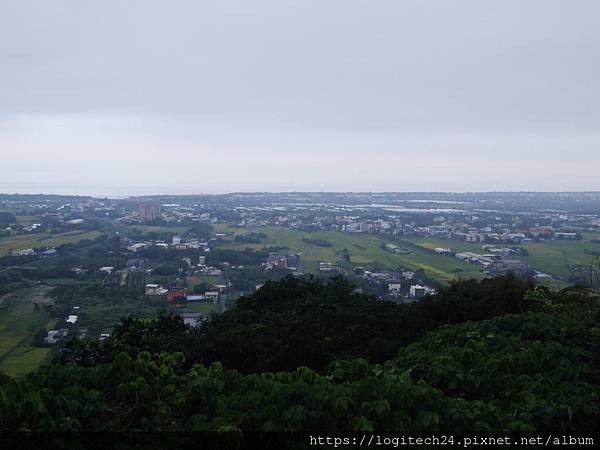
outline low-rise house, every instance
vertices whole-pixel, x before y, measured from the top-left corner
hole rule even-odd
[[[9,253],[8,251],[9,256],[30,256],[35,254],[35,253],[34,249],[30,248],[31,249],[9,249]]]
[[[140,242],[131,245],[127,247],[127,251],[128,250],[135,253],[144,248],[148,246],[146,245],[148,244]]]
[[[492,274],[497,275],[503,275],[509,272],[512,272],[518,274],[524,274],[529,270],[529,266],[525,263],[519,259],[500,258],[493,261],[493,262],[489,267]]]
[[[392,282],[388,283],[388,291],[400,291],[402,286],[401,287],[401,283],[397,281]]]
[[[338,266],[333,263],[329,262],[319,262],[319,268],[320,272],[326,272],[339,271],[339,270]]]
[[[416,299],[424,297],[426,293],[426,289],[423,286],[419,285],[411,285],[410,287],[409,294],[411,298],[415,298]]]
[[[205,321],[209,319],[204,313],[183,312],[181,314],[184,324],[192,327],[196,327],[202,324]]]
[[[62,329],[48,331],[47,335],[44,339],[44,342],[47,344],[53,345],[61,341],[66,339],[68,336],[68,329],[64,328],[60,328]]]
[[[166,295],[167,295],[167,300],[170,304],[176,301],[185,301],[186,299],[186,288],[182,287],[173,287],[169,288]]]
[[[574,232],[558,232],[553,236],[557,239],[562,240],[577,240],[581,238],[581,234]]]
[[[219,295],[220,295],[218,291],[209,291],[205,292],[204,296],[207,301],[211,301],[214,303],[212,304],[217,304],[219,300]]]
[[[146,284],[145,287],[145,294],[149,296],[154,296],[165,295],[168,291],[169,290],[163,288],[161,285],[157,284]]]

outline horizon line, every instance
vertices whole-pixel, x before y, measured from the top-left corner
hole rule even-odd
[[[125,194],[95,195],[90,194],[64,193],[61,194],[49,192],[25,193],[16,192],[12,193],[0,192],[0,196],[32,196],[73,197],[91,198],[96,199],[100,198],[121,199],[148,197],[184,197],[207,196],[248,195],[264,194],[277,195],[302,194],[341,194],[364,195],[418,194],[514,194],[600,194],[600,190],[566,190],[562,191],[540,190],[499,190],[477,191],[353,191],[331,190],[312,191],[294,190],[288,191],[234,191],[215,193],[183,193],[137,194],[129,195]]]

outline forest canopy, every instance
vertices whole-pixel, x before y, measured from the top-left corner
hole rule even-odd
[[[286,278],[278,282],[270,282],[257,292],[241,299],[236,307],[201,328],[190,329],[177,317],[166,314],[152,320],[124,319],[106,345],[71,341],[55,362],[19,379],[0,376],[0,430],[243,430],[384,431],[525,432],[577,431],[594,429],[600,418],[600,302],[592,291],[575,288],[553,293],[512,276],[482,281],[457,281],[422,301],[407,306],[381,301],[358,293],[341,277],[325,282]]]

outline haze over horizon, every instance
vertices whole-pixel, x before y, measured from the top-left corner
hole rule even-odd
[[[174,194],[275,191],[433,192],[498,191],[599,191],[600,141],[600,61],[595,55],[600,44],[600,3],[592,1],[567,2],[551,0],[441,3],[345,0],[307,1],[145,1],[119,2],[10,0],[0,3],[0,192],[107,195]]]

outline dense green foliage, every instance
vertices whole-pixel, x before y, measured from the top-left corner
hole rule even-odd
[[[525,311],[528,307],[523,295],[532,287],[529,283],[513,276],[478,282],[472,281],[457,281],[442,290],[436,295],[409,305],[401,305],[357,293],[347,281],[341,278],[334,278],[328,282],[287,277],[280,281],[267,283],[257,292],[239,299],[235,308],[215,318],[200,329],[183,330],[174,337],[172,324],[173,318],[162,316],[154,321],[125,320],[115,330],[113,343],[99,352],[114,352],[124,348],[134,356],[139,352],[182,351],[189,364],[218,362],[246,373],[266,371],[289,370],[304,366],[319,370],[323,369],[335,358],[364,358],[372,362],[382,362],[394,357],[401,346],[409,343],[427,331],[444,324],[462,322],[466,320],[481,320],[508,313]],[[80,355],[80,344],[73,344],[61,354],[62,362],[71,362],[70,352]],[[111,357],[101,353],[96,359],[106,360]]]
[[[572,289],[553,294],[510,276],[482,282],[458,281],[437,294],[413,305],[395,305],[355,293],[345,281],[337,278],[328,283],[287,278],[277,283],[269,283],[256,293],[241,299],[237,307],[200,329],[190,330],[176,317],[164,315],[154,320],[123,319],[107,346],[70,344],[61,361],[18,379],[0,377],[0,429],[65,430],[208,430],[413,431],[468,433],[537,432],[592,430],[600,419],[600,304],[598,298],[586,290]]]
[[[323,247],[332,247],[333,245],[332,243],[324,239],[315,239],[303,238],[302,241],[312,246]]]
[[[15,216],[12,213],[0,211],[0,226],[6,226],[15,223],[17,220]]]
[[[261,242],[261,240],[268,239],[268,236],[264,233],[258,233],[253,232],[246,234],[239,234],[235,236],[235,242],[251,244],[257,244]]]

